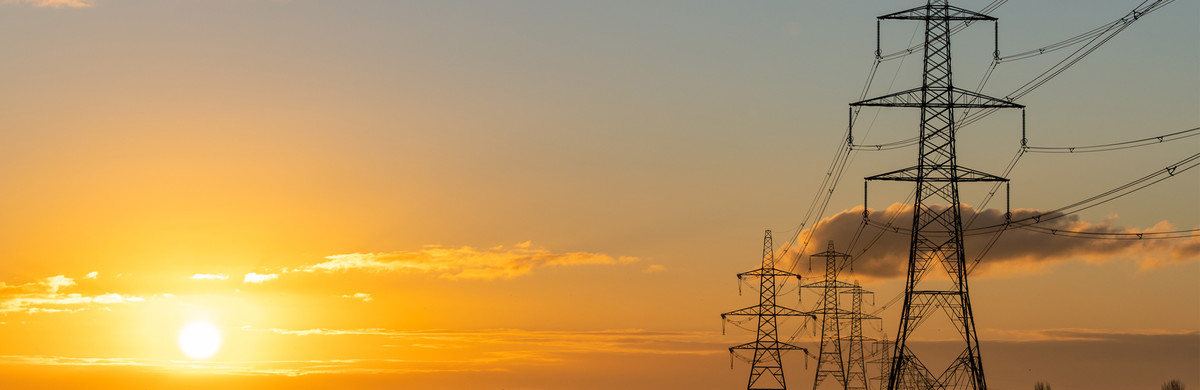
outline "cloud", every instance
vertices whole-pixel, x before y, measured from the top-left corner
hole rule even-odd
[[[667,268],[663,265],[657,264],[651,264],[642,272],[650,273],[661,272],[665,270]]]
[[[278,274],[260,274],[251,272],[245,275],[243,282],[246,283],[262,283],[268,281],[273,280],[278,278]]]
[[[91,7],[95,4],[93,0],[4,0],[5,3],[12,3],[29,4],[36,7],[57,8],[82,8]]]
[[[73,279],[61,275],[57,275],[34,282],[11,286],[0,281],[0,313],[12,313],[16,312],[31,313],[44,313],[71,312],[84,310],[93,305],[112,305],[139,302],[144,302],[144,298],[113,293],[91,296],[74,293],[67,294],[59,291],[76,285]]]
[[[426,348],[432,346],[461,348],[485,345],[499,345],[518,346],[523,350],[549,350],[559,353],[593,353],[682,354],[705,355],[726,353],[726,348],[713,346],[725,345],[718,332],[663,331],[650,331],[638,329],[624,329],[589,331],[535,331],[515,329],[451,330],[395,330],[380,328],[346,329],[328,329],[324,328],[302,329],[258,328],[243,326],[241,330],[251,332],[267,332],[282,335],[302,337],[317,336],[374,336],[387,338],[400,346]]]
[[[17,285],[9,285],[4,282],[0,282],[0,294],[19,293],[56,293],[62,288],[76,285],[73,279],[60,275],[48,277],[38,281]]]
[[[361,300],[364,302],[369,302],[373,300],[372,295],[365,293],[356,293],[352,295],[342,295],[342,298],[357,299]]]
[[[98,271],[94,271],[89,273],[84,277],[87,279],[97,279],[98,277]]]
[[[527,274],[539,267],[591,264],[620,264],[637,262],[637,257],[613,257],[609,255],[583,252],[553,253],[545,249],[534,247],[527,241],[507,250],[502,246],[481,250],[470,247],[452,249],[432,245],[418,251],[380,253],[358,253],[327,256],[328,261],[292,270],[300,272],[322,272],[329,273],[350,271],[432,273],[446,279],[477,279],[481,280],[508,279]]]
[[[536,331],[513,329],[452,330],[398,330],[382,328],[342,329],[289,329],[242,326],[239,331],[247,333],[229,337],[251,337],[255,339],[282,338],[290,345],[301,346],[364,343],[378,348],[384,358],[358,358],[299,360],[282,359],[276,360],[200,361],[167,360],[105,356],[94,357],[39,355],[0,355],[0,368],[18,365],[19,371],[34,367],[95,367],[108,370],[117,367],[145,367],[159,375],[163,372],[257,376],[291,377],[318,374],[366,373],[371,374],[480,372],[526,370],[535,365],[550,370],[563,370],[563,364],[579,364],[582,359],[606,354],[615,359],[627,360],[638,357],[657,360],[666,355],[679,356],[714,357],[726,354],[727,343],[718,332],[652,331],[633,329],[582,331]]]
[[[394,374],[484,372],[490,371],[505,372],[510,370],[499,368],[462,367],[463,364],[478,363],[478,360],[424,362],[396,359],[343,359],[321,360],[286,360],[230,362],[213,362],[125,358],[89,358],[37,355],[2,355],[0,359],[0,366],[17,365],[59,367],[131,367],[152,369],[155,374],[160,374],[159,370],[205,374],[251,376],[273,376],[296,377],[307,375],[350,374]]]
[[[1020,330],[986,329],[982,330],[981,339],[995,341],[1024,342],[1059,341],[1108,341],[1143,337],[1166,336],[1185,336],[1200,337],[1200,331],[1139,330],[1127,331],[1117,331],[1097,329],[1077,328],[1062,328],[1060,329],[1038,329]]]
[[[1074,260],[1101,263],[1117,258],[1135,259],[1144,269],[1165,264],[1200,260],[1200,238],[1127,240],[1089,239],[1053,235],[1022,229],[1007,229],[980,263],[976,272],[994,275],[1035,273],[1051,263]],[[854,272],[864,277],[893,278],[904,276],[911,236],[905,230],[911,228],[912,205],[893,204],[885,210],[871,210],[869,216],[872,222],[880,224],[890,223],[891,229],[868,226],[854,239],[863,220],[861,207],[843,211],[831,217],[821,220],[803,256],[797,256],[795,247],[783,258],[796,260],[807,265],[809,255],[826,249],[827,242],[833,241],[837,251],[847,252],[847,247],[854,241],[854,248],[848,252],[854,256]],[[1175,230],[1167,221],[1161,222],[1148,229],[1141,230],[1116,226],[1113,220],[1094,222],[1080,220],[1077,215],[1062,216],[1042,210],[1018,209],[1013,211],[1013,221],[1041,215],[1045,217],[1036,226],[1049,229],[1113,233],[1146,233]],[[964,205],[961,210],[964,223],[973,219],[976,227],[1004,224],[1004,211],[992,209],[979,211]],[[993,234],[968,234],[964,243],[968,264],[973,263]],[[800,233],[800,243],[809,234],[810,229]],[[868,251],[862,250],[873,242]]]
[[[203,280],[225,280],[229,279],[229,275],[225,274],[194,274],[190,279]]]
[[[49,277],[42,283],[49,288],[51,292],[57,292],[60,288],[72,286],[76,284],[73,279],[66,277],[62,275],[57,276]]]

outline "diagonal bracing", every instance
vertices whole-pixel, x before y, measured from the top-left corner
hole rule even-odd
[[[724,313],[720,316],[725,320],[731,316],[748,316],[757,318],[757,337],[755,341],[734,346],[729,348],[731,355],[737,350],[752,351],[751,369],[747,385],[747,390],[786,390],[786,381],[782,364],[783,351],[800,350],[807,354],[807,349],[779,341],[778,332],[778,316],[814,317],[812,314],[777,305],[776,298],[779,286],[777,278],[795,277],[798,281],[801,276],[775,268],[774,253],[771,231],[767,230],[764,235],[763,258],[761,267],[756,269],[738,274],[739,279],[746,277],[756,277],[760,279],[760,293],[758,305]]]
[[[955,110],[973,108],[1024,108],[1021,105],[954,87],[952,80],[950,33],[951,22],[996,21],[993,17],[951,6],[948,0],[928,0],[925,6],[882,16],[878,20],[916,20],[925,22],[925,31],[923,81],[920,87],[881,97],[850,103],[852,107],[871,106],[916,108],[920,110],[919,148],[916,166],[870,177],[866,179],[916,182],[911,241],[904,301],[886,389],[957,389],[986,390],[986,383],[969,295],[958,187],[958,183],[1008,181],[1003,178],[958,166],[955,146]],[[930,370],[911,349],[908,343],[913,332],[929,313],[943,311],[961,337],[962,352],[939,375]],[[924,278],[939,264],[949,277],[949,283],[931,283]],[[934,205],[948,205],[948,207],[929,207]]]

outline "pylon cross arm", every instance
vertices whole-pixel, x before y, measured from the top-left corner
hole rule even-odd
[[[922,172],[922,167],[916,166],[867,177],[864,180],[875,181],[912,181],[935,182],[1008,182],[1009,179],[960,166],[955,166],[955,176],[934,175],[930,173],[943,170],[935,170],[930,167],[924,167],[924,172]]]
[[[761,268],[737,274],[738,277],[741,278],[749,276],[756,276],[760,277],[765,276],[788,277],[793,277],[800,278],[800,275],[785,271],[773,268],[769,269],[764,269]]]
[[[907,10],[881,16],[877,18],[881,20],[931,20],[929,19],[960,21],[975,21],[979,20],[990,21],[997,21],[995,17],[948,5],[940,6],[925,5]]]
[[[948,91],[952,94],[954,101],[947,103],[936,103],[924,101],[923,89],[919,87],[908,90],[856,102],[849,104],[853,107],[866,106],[893,107],[938,107],[961,108],[1024,108],[1025,106],[1002,99],[991,97],[956,87],[952,87],[948,90],[944,89],[938,90],[930,87],[930,93],[939,92],[943,94]]]
[[[731,316],[805,316],[815,318],[815,316],[809,313],[781,306],[769,306],[757,305],[724,313],[720,316],[724,317]]]
[[[849,283],[835,280],[829,281],[822,280],[815,282],[806,284],[799,286],[802,288],[813,288],[822,289],[826,288],[839,289],[852,289],[857,287],[856,285]]]
[[[756,341],[729,347],[730,351],[737,350],[800,350],[807,354],[808,354],[808,350],[805,348],[782,342],[774,341],[768,342]]]

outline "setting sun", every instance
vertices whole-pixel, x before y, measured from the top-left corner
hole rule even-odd
[[[221,341],[221,335],[219,331],[213,324],[206,322],[193,322],[184,327],[180,332],[178,341],[180,348],[184,354],[193,359],[205,359],[214,355],[220,347]]]

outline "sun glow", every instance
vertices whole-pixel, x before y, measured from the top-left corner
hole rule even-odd
[[[210,323],[206,322],[194,322],[185,326],[179,333],[178,344],[183,353],[189,357],[195,359],[205,359],[214,355],[220,347],[221,341],[221,335],[217,327]]]

